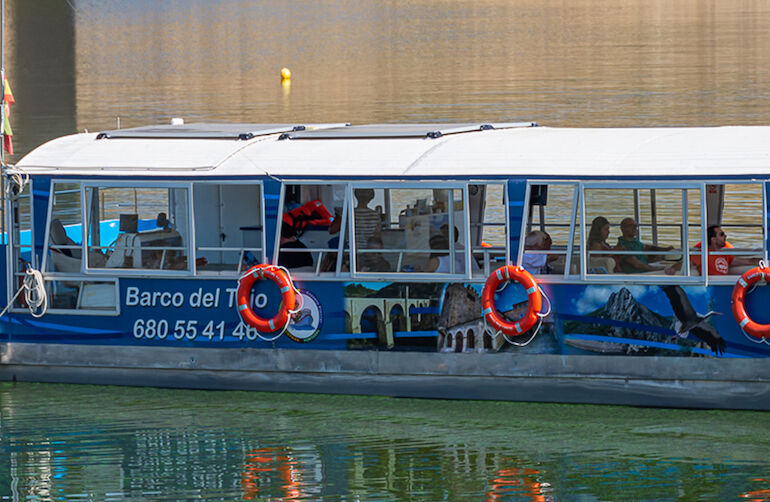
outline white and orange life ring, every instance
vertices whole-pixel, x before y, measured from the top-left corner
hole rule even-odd
[[[515,336],[520,335],[533,327],[539,319],[542,308],[542,298],[540,290],[532,275],[523,268],[519,266],[508,265],[500,268],[493,272],[488,278],[483,289],[481,300],[482,306],[482,314],[489,325],[506,335]],[[522,318],[514,322],[506,320],[497,309],[494,302],[495,294],[500,283],[509,281],[514,280],[524,287],[528,296],[528,309]]]
[[[267,264],[258,264],[249,269],[239,280],[237,292],[237,306],[238,312],[244,322],[249,325],[264,333],[273,332],[283,328],[288,324],[291,313],[295,307],[296,299],[295,289],[290,277],[281,267]],[[261,279],[270,279],[279,287],[281,295],[281,302],[277,313],[272,319],[264,319],[256,315],[251,306],[251,290],[254,284]]]
[[[770,279],[770,267],[765,266],[764,262],[760,262],[760,266],[750,269],[741,276],[734,287],[731,298],[732,304],[732,310],[735,318],[744,332],[757,338],[770,338],[770,324],[761,324],[751,320],[746,311],[745,304],[746,295],[749,287],[763,279],[766,280]]]

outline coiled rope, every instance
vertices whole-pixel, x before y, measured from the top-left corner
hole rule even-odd
[[[289,271],[286,267],[275,265],[273,266],[286,274],[290,285],[295,293],[295,298],[300,298],[299,302],[295,300],[295,310],[289,309],[286,322],[278,334],[271,337],[262,335],[259,330],[251,326],[249,327],[254,329],[259,339],[266,342],[273,342],[282,336],[288,328],[291,321],[292,316],[297,313],[300,312],[303,306],[304,300],[300,291],[295,286],[293,280]],[[246,272],[241,278],[245,277],[250,272]],[[298,307],[296,303],[300,303]]]
[[[534,328],[533,333],[525,342],[517,342],[513,340],[507,335],[501,331],[491,328],[488,324],[485,316],[482,316],[483,321],[484,331],[492,336],[502,335],[505,340],[510,344],[515,346],[522,347],[529,345],[537,335],[542,327],[543,319],[549,315],[550,315],[552,308],[552,302],[545,292],[539,284],[537,286],[541,294],[548,301],[548,308],[547,312],[543,312],[537,313],[539,319],[536,327]],[[502,291],[508,283],[506,281],[503,286],[497,289],[498,292]]]
[[[48,300],[43,277],[41,272],[31,267],[26,267],[26,275],[21,286],[6,307],[0,313],[0,318],[7,312],[22,292],[24,292],[24,298],[32,316],[37,318],[42,317],[46,313],[48,306]]]

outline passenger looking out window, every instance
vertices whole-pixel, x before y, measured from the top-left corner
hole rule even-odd
[[[525,252],[522,261],[522,267],[530,273],[536,275],[549,274],[553,273],[551,263],[560,257],[554,254]],[[530,232],[525,239],[525,250],[538,251],[546,251],[551,249],[552,243],[551,237],[547,232],[536,230]]]
[[[708,244],[708,275],[728,275],[730,266],[753,266],[757,264],[756,259],[738,257],[731,255],[717,255],[709,253],[711,252],[718,252],[733,247],[726,239],[726,234],[719,225],[713,225],[708,227],[707,232]],[[690,259],[702,275],[702,261],[700,255],[694,254]],[[699,241],[695,246],[699,251],[702,246]]]
[[[634,255],[619,255],[617,259],[621,273],[630,274],[664,270],[666,274],[671,275],[676,273],[675,267],[668,267],[654,266],[649,264],[659,258],[654,255],[645,254],[645,252],[666,251],[672,250],[673,246],[662,247],[643,243],[637,238],[637,232],[638,226],[636,222],[633,218],[628,217],[623,219],[620,224],[621,236],[618,237],[617,250],[634,251],[640,251],[640,254]]]

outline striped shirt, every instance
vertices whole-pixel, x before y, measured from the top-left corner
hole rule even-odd
[[[357,248],[368,248],[368,239],[377,232],[375,231],[380,228],[381,220],[379,213],[367,207],[367,208],[354,208],[355,224],[355,243]]]

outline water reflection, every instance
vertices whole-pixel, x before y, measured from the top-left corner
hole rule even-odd
[[[34,384],[0,384],[0,496],[15,500],[114,500],[207,498],[217,500],[374,500],[553,500],[582,496],[592,499],[761,499],[769,497],[767,443],[761,413],[638,409],[634,408],[481,402],[460,402],[228,392],[216,392]]]
[[[360,123],[489,120],[494,121],[536,120],[542,124],[562,126],[614,126],[762,124],[770,114],[770,29],[770,14],[764,1],[728,2],[621,0],[609,4],[586,0],[488,0],[484,1],[390,0],[205,1],[97,0],[7,0],[10,18],[8,70],[17,99],[14,127],[20,154],[50,137],[82,130],[113,128],[119,116],[124,127],[164,121],[177,115],[192,121],[210,120],[250,122],[349,122]],[[279,70],[285,65],[292,69],[291,87],[280,85]]]

